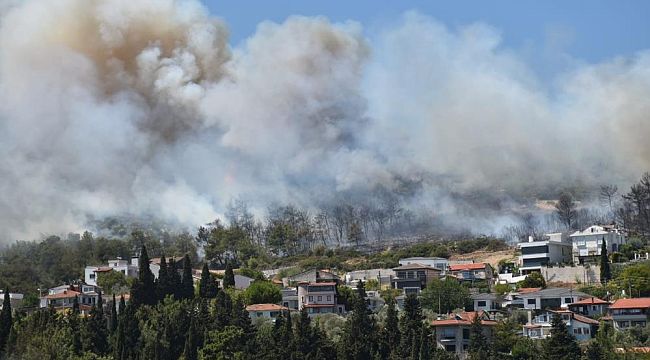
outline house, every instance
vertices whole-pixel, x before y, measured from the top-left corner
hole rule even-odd
[[[297,288],[285,288],[281,290],[282,296],[282,304],[283,306],[293,310],[298,310],[299,305],[298,298],[298,293]]]
[[[647,324],[647,320],[650,315],[650,298],[632,298],[628,299],[620,299],[615,301],[609,308],[615,329],[621,330],[637,326],[645,327]]]
[[[234,288],[240,290],[244,290],[248,288],[255,280],[255,279],[243,275],[235,274],[234,273],[234,277],[235,283]],[[218,279],[219,284],[220,288],[224,288],[223,285],[223,279]]]
[[[270,319],[275,320],[280,314],[288,312],[289,310],[288,308],[280,305],[274,304],[254,304],[246,306],[246,310],[248,313],[251,320],[263,319]]]
[[[542,266],[546,266],[552,264],[568,263],[572,261],[572,245],[565,234],[561,233],[551,233],[545,235],[542,241],[534,241],[533,236],[529,237],[529,242],[518,243],[517,246],[521,253],[518,259],[520,274],[527,274],[533,271],[541,271]]]
[[[445,258],[437,257],[411,257],[407,258],[399,259],[399,265],[404,266],[414,264],[418,264],[427,266],[438,269],[444,274],[449,266],[449,260]]]
[[[366,295],[365,300],[367,304],[369,309],[374,312],[376,312],[382,308],[385,303],[385,301],[381,296],[380,292],[375,290],[368,290],[370,291],[366,291]]]
[[[563,288],[547,288],[518,295],[523,301],[523,305],[524,309],[532,310],[553,309],[567,308],[569,304],[574,303],[591,296],[582,292],[571,289]]]
[[[108,261],[106,266],[86,266],[84,273],[84,282],[89,285],[97,286],[97,279],[100,274],[112,271],[122,272],[127,277],[134,278],[138,276],[138,258],[134,256],[131,261],[119,258]]]
[[[24,295],[19,293],[11,293],[10,291],[9,296],[11,308],[14,311],[21,308],[22,306]],[[0,289],[0,299],[4,299],[4,291]],[[2,310],[3,305],[3,301],[0,300],[0,310]]]
[[[305,308],[310,316],[315,316],[319,314],[331,313],[340,314],[344,314],[344,305],[338,304],[337,287],[337,282],[314,282],[312,283],[304,282],[299,284],[297,288],[298,298],[298,310]]]
[[[495,294],[489,293],[482,293],[476,294],[471,296],[473,301],[474,307],[473,306],[474,311],[483,311],[488,312],[500,309],[500,302]]]
[[[469,346],[470,338],[470,330],[472,322],[477,316],[480,318],[483,332],[489,341],[492,335],[493,329],[497,322],[490,319],[487,313],[483,312],[461,312],[463,313],[453,314],[447,319],[434,320],[430,323],[433,328],[436,341],[436,346],[449,352],[455,353],[461,358],[465,357]]]
[[[413,293],[417,294],[426,287],[426,285],[435,279],[439,278],[442,271],[439,269],[428,266],[415,263],[404,265],[393,269],[395,272],[395,276],[392,280],[393,288],[403,290],[406,295]]]
[[[452,275],[456,277],[462,281],[470,281],[485,280],[489,282],[493,279],[493,272],[492,268],[489,264],[485,263],[472,263],[466,264],[449,265],[449,271]]]
[[[390,287],[392,278],[396,275],[393,269],[370,269],[368,270],[361,270],[353,271],[346,273],[344,277],[345,283],[355,287],[359,280],[365,282],[372,279],[378,281],[380,288],[384,289]]]
[[[542,312],[529,320],[527,324],[523,326],[523,336],[535,339],[542,339],[550,336],[552,327],[551,323],[553,318],[556,314],[560,316],[567,326],[569,332],[579,341],[589,340],[595,336],[599,323],[598,321],[567,310],[557,311],[548,310]]]
[[[509,293],[504,296],[501,302],[501,308],[515,308],[524,309],[524,301],[521,296],[528,293],[536,292],[543,289],[541,288],[520,288],[519,290],[513,291]]]
[[[591,317],[605,315],[607,314],[609,309],[610,303],[604,300],[594,297],[589,297],[591,298],[586,298],[568,305],[568,307],[572,312]]]
[[[78,285],[65,285],[49,289],[48,294],[40,298],[40,307],[42,308],[51,307],[58,311],[64,311],[72,308],[76,297],[80,310],[82,314],[87,314],[93,305],[97,304],[99,296],[99,288],[96,286],[84,284]]]
[[[626,237],[624,232],[615,225],[593,225],[581,231],[577,231],[571,234],[573,262],[582,264],[586,262],[597,262],[601,251],[602,242],[605,241],[606,246],[608,253],[619,251],[620,246],[626,243]]]
[[[305,282],[313,283],[320,282],[335,282],[338,284],[340,280],[340,277],[327,270],[318,270],[312,269],[290,276],[286,277],[282,279],[283,285],[286,287],[291,286],[294,284]]]

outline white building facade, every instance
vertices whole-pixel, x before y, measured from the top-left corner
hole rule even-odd
[[[601,253],[602,242],[605,241],[608,253],[617,252],[621,245],[625,244],[627,240],[624,232],[615,225],[593,225],[581,231],[577,231],[571,234],[570,237],[572,244],[573,262],[582,264],[586,262],[596,262]]]
[[[572,245],[565,234],[561,233],[551,233],[545,235],[543,241],[534,241],[531,236],[528,242],[518,243],[517,246],[521,252],[519,259],[520,273],[527,274],[534,271],[540,272],[542,267],[552,264],[567,263],[572,262]]]

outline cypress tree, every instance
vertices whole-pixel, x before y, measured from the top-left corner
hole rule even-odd
[[[398,349],[400,342],[399,320],[398,319],[394,298],[390,297],[386,303],[386,317],[384,321],[383,326],[380,332],[380,339],[379,350],[381,359],[389,359],[398,358]]]
[[[359,282],[356,293],[353,295],[352,313],[348,318],[345,324],[340,350],[340,354],[343,359],[357,360],[366,359],[370,359],[375,349],[374,339],[375,329],[374,321],[371,317],[364,297],[365,293],[363,282]]]
[[[566,325],[559,314],[555,314],[552,319],[551,325],[552,325],[550,337],[544,340],[543,347],[543,359],[548,360],[578,360],[581,356],[581,351],[574,337],[570,334]]]
[[[155,277],[154,276],[150,269],[150,260],[147,253],[146,247],[142,245],[140,256],[138,260],[138,279],[135,280],[132,287],[131,292],[130,304],[137,307],[141,305],[155,305],[157,302],[157,294],[154,282]]]
[[[110,319],[109,331],[111,335],[115,334],[115,332],[117,328],[118,320],[116,298],[114,293],[112,296],[111,312]]]
[[[157,291],[158,297],[160,301],[164,300],[165,296],[171,294],[169,276],[168,271],[169,273],[167,262],[165,257],[163,253],[160,262],[160,266],[157,284]]]
[[[413,337],[420,337],[421,325],[423,319],[421,306],[416,294],[410,294],[405,298],[403,314],[399,321],[400,335],[400,339],[399,354],[402,358],[406,358],[410,356],[412,352]]]
[[[199,285],[199,296],[204,299],[215,298],[217,294],[218,289],[218,285],[215,280],[214,276],[209,272],[208,264],[204,263],[202,270],[201,277]]]
[[[471,322],[470,331],[469,354],[471,360],[485,360],[489,359],[490,348],[486,337],[483,332],[481,317],[479,312],[477,312]]]
[[[219,291],[216,298],[215,303],[215,324],[217,329],[220,330],[227,326],[231,324],[232,306],[232,301],[229,295],[224,291]]]
[[[80,308],[77,295],[73,301],[72,311],[68,315],[68,325],[71,331],[72,340],[73,352],[77,355],[81,354],[82,350],[81,332],[80,325]]]
[[[226,261],[226,265],[225,270],[223,281],[223,287],[224,289],[234,287],[235,285],[235,281],[234,272],[231,264],[230,261]]]
[[[85,339],[88,345],[87,351],[94,352],[100,355],[108,353],[108,344],[107,339],[108,337],[106,320],[104,316],[101,291],[99,293],[97,304],[92,307],[90,312],[90,316],[86,324],[86,334]]]
[[[9,337],[13,323],[12,312],[9,289],[6,287],[4,290],[4,295],[2,312],[0,314],[0,354],[3,353]]]
[[[183,354],[184,360],[197,360],[198,355],[197,350],[198,345],[196,341],[196,333],[195,335],[196,330],[195,323],[194,319],[192,319],[186,336]]]
[[[116,343],[113,356],[115,360],[129,360],[138,358],[138,340],[140,336],[138,320],[135,315],[135,308],[131,303],[121,311],[120,310],[116,339]]]
[[[178,272],[177,266],[175,260],[171,257],[169,261],[168,272],[168,277],[169,285],[168,294],[173,295],[176,300],[181,299],[182,295],[181,278]]]
[[[423,324],[421,334],[420,341],[419,360],[431,360],[430,345],[429,338],[430,332],[429,327],[425,324]]]
[[[188,254],[186,254],[183,261],[182,289],[182,299],[194,299],[194,287],[192,273],[191,261]]]
[[[296,350],[294,357],[297,358],[306,358],[315,352],[314,346],[317,344],[313,337],[313,333],[311,325],[311,321],[308,315],[306,308],[303,308],[300,312],[300,317],[297,322],[296,326],[294,339]]]
[[[603,237],[601,248],[600,263],[600,279],[603,284],[607,283],[611,278],[611,272],[607,248],[606,241]]]

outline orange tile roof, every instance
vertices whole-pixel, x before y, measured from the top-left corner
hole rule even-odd
[[[650,308],[650,298],[631,298],[629,299],[620,299],[615,301],[610,307],[610,309],[619,309],[642,308]]]
[[[246,310],[249,311],[285,311],[290,310],[286,307],[275,304],[254,304],[246,306]]]
[[[487,264],[483,263],[473,263],[471,264],[461,264],[453,265],[449,266],[450,271],[474,270],[486,269]]]
[[[93,271],[96,272],[108,272],[113,271],[113,269],[109,267],[100,267]]]
[[[48,295],[44,297],[47,299],[54,299],[73,298],[81,294],[81,293],[76,291],[70,290],[65,290],[64,292]]]
[[[590,324],[598,325],[599,323],[599,321],[593,319],[577,314],[573,314],[574,319],[583,323]]]
[[[520,294],[523,294],[535,292],[543,289],[541,288],[521,288],[516,291]]]
[[[606,301],[595,297],[590,298],[583,299],[581,300],[568,305],[570,306],[579,305],[595,305],[604,304],[608,304],[610,303]]]

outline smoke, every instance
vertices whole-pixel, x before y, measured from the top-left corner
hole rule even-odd
[[[650,167],[650,99],[650,51],[598,64],[578,64],[552,80],[540,79],[517,51],[503,47],[498,30],[484,24],[472,24],[453,31],[431,18],[410,12],[377,34],[367,35],[358,23],[334,24],[323,18],[290,17],[282,24],[264,22],[240,48],[229,47],[227,26],[194,0],[63,0],[2,3],[0,37],[0,223],[5,240],[80,229],[88,219],[117,214],[147,214],[192,226],[220,217],[231,198],[242,197],[259,210],[274,202],[290,202],[313,207],[341,197],[362,196],[379,187],[407,195],[409,205],[417,209],[448,215],[451,222],[480,217],[502,220],[498,212],[483,217],[483,201],[472,201],[472,194],[489,193],[498,204],[497,209],[517,206],[517,199],[575,183],[591,186],[603,183],[628,184]]]

